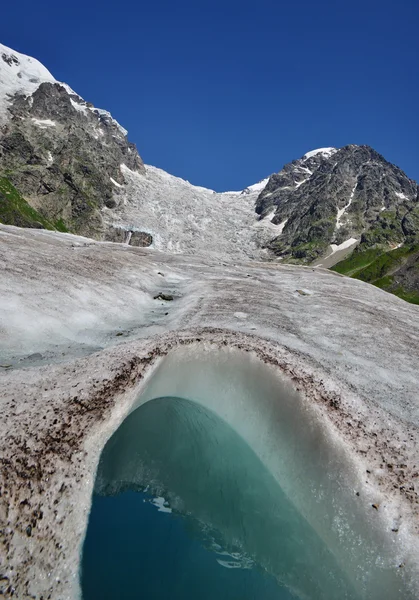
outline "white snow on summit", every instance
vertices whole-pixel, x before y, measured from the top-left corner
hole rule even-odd
[[[49,71],[36,59],[15,51],[0,43],[0,125],[7,121],[9,116],[8,107],[15,94],[22,94],[26,96],[32,95],[41,84],[47,82],[54,83],[58,83],[63,86],[70,95],[78,96],[82,104],[79,104],[72,99],[73,107],[81,111],[88,109],[100,116],[105,116],[112,120],[118,127],[125,136],[128,132],[113,118],[109,112],[98,108],[85,106],[81,97],[77,94],[65,83],[57,81]]]
[[[42,82],[50,82],[55,83],[56,81],[52,74],[37,60],[33,58],[17,52],[0,43],[0,122],[6,120],[8,114],[7,107],[12,97],[16,94],[20,94],[31,95],[39,86]]]
[[[325,148],[321,148],[310,151],[306,153],[303,157],[306,160],[318,154],[322,154],[327,158],[328,158],[337,152],[337,149],[333,147],[327,147]]]

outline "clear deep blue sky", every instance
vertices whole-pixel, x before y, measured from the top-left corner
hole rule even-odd
[[[22,0],[3,4],[0,25],[0,39],[4,44],[41,60],[57,79],[68,82],[80,95],[97,106],[108,109],[129,131],[129,139],[136,143],[143,160],[196,183],[219,190],[240,189],[280,169],[287,162],[317,147],[367,143],[404,170],[412,178],[419,179],[419,0],[282,0],[229,1],[212,0],[82,1]]]

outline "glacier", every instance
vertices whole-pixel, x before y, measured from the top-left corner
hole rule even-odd
[[[0,449],[1,594],[15,598],[40,597],[74,600],[82,595],[79,578],[95,495],[148,487],[153,493],[149,507],[164,518],[187,512],[202,528],[217,532],[220,563],[236,571],[239,558],[246,567],[257,564],[299,598],[333,598],[329,576],[339,582],[341,597],[407,599],[419,597],[418,475],[419,453],[418,357],[419,353],[418,308],[367,284],[316,268],[266,262],[263,246],[275,235],[285,237],[293,221],[288,213],[281,216],[271,202],[273,193],[298,189],[303,195],[317,160],[333,156],[337,149],[320,147],[294,163],[288,177],[266,191],[267,178],[240,191],[220,193],[194,185],[149,165],[134,172],[119,157],[107,180],[116,206],[100,208],[104,223],[128,232],[124,243],[101,242],[77,235],[0,225],[1,256],[0,301],[0,412]],[[141,431],[143,415],[162,406],[179,432],[176,444],[190,474],[189,480],[170,459],[171,446],[160,444],[154,451],[168,451],[151,481],[147,481],[124,434],[135,418],[135,431]],[[0,45],[0,126],[5,122],[14,94],[31,96],[42,82],[57,82],[39,62]],[[87,104],[64,83],[74,110],[111,119],[110,114]],[[146,249],[127,245],[131,230],[152,234],[153,244]],[[41,118],[31,123],[41,135],[53,134],[57,127],[52,119]],[[217,489],[226,492],[233,513],[214,510]],[[329,247],[333,260],[357,241],[354,236]],[[180,443],[186,432],[196,443],[196,456]],[[127,131],[112,119],[120,144]],[[190,480],[207,486],[198,498]],[[280,536],[267,534],[285,530],[281,539],[288,551],[281,555]],[[269,201],[260,203],[257,217],[253,208],[260,194]],[[53,165],[54,155],[45,149],[45,164]],[[119,445],[115,456],[107,451],[116,439]],[[103,134],[95,123],[92,130],[97,139]],[[216,451],[227,447],[225,463]],[[292,539],[297,530],[306,544]],[[346,210],[348,202],[339,202],[338,211]],[[128,164],[132,148],[124,145]],[[202,479],[201,466],[212,476]],[[293,555],[294,567],[286,561]]]
[[[56,598],[72,600],[80,596],[78,573],[99,460],[104,447],[126,418],[147,401],[166,396],[190,400],[215,413],[244,441],[279,485],[291,503],[346,569],[350,581],[359,581],[355,594],[369,593],[378,572],[396,596],[415,598],[419,589],[416,484],[418,457],[418,425],[417,380],[419,348],[418,308],[371,286],[316,268],[245,261],[216,260],[210,255],[168,254],[153,248],[139,248],[52,232],[0,225],[4,277],[0,279],[0,357],[2,385],[0,430],[2,493],[0,515],[5,516],[2,541],[8,549],[5,576],[18,594],[53,594]],[[365,551],[365,571],[358,570],[359,546]],[[258,549],[248,550],[263,562]]]

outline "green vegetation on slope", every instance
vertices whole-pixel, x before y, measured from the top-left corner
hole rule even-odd
[[[408,290],[394,282],[394,278],[390,276],[387,276],[383,278],[374,282],[374,285],[384,290],[394,294],[406,301],[410,303],[417,304],[419,305],[419,292],[415,290]]]
[[[377,244],[383,244],[399,242],[403,242],[404,238],[405,238],[401,224],[402,220],[402,216],[395,211],[386,210],[386,211],[381,212],[379,216],[369,229],[362,234],[361,243],[362,245],[371,247]]]
[[[374,248],[371,249],[360,251],[355,250],[345,259],[333,266],[331,270],[351,277],[357,275],[355,274],[375,261],[377,257],[383,254],[383,248]]]
[[[51,223],[46,219],[25,200],[18,191],[6,177],[0,177],[0,222],[4,224],[12,225],[20,227],[37,228],[43,228],[51,230],[56,229],[65,233],[67,230],[64,224],[61,220],[54,224]]]
[[[69,232],[69,231],[64,222],[63,219],[59,219],[54,223],[55,227],[56,230],[60,232]]]
[[[418,287],[419,277],[419,244],[411,244],[386,252],[381,248],[375,248],[362,251],[356,250],[347,258],[331,268],[337,272],[370,283],[407,301],[419,305],[419,291]],[[401,274],[400,269],[408,264],[410,268]]]

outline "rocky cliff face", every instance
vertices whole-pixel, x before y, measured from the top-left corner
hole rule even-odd
[[[347,258],[342,272],[362,277],[392,291],[406,287],[409,293],[419,288],[416,272],[419,261],[419,186],[370,147],[350,145],[340,149],[324,148],[312,151],[284,166],[280,172],[240,192],[218,193],[189,183],[153,167],[145,167],[134,145],[127,140],[127,132],[106,112],[85,101],[66,84],[57,82],[47,69],[37,61],[0,45],[0,222],[27,227],[38,227],[68,231],[103,240],[157,248],[175,253],[210,253],[222,259],[273,259],[331,267]],[[380,258],[378,267],[375,260],[390,252],[388,261]],[[379,266],[384,261],[386,270]]]
[[[291,261],[310,262],[325,254],[331,244],[338,246],[350,240],[359,241],[362,249],[378,245],[389,248],[415,239],[419,232],[419,218],[418,185],[407,177],[399,168],[386,161],[383,157],[370,147],[350,145],[339,150],[332,148],[321,149],[307,154],[300,159],[287,164],[278,174],[272,175],[266,187],[257,199],[256,210],[263,218],[270,216],[272,223],[280,225],[280,233],[268,245],[275,254]]]
[[[254,208],[256,199],[267,180],[238,192],[222,194],[189,183],[152,167],[145,168],[134,145],[128,142],[125,130],[106,112],[86,102],[66,84],[60,83],[36,60],[0,45],[0,222],[27,227],[43,227],[81,234],[89,237],[133,245],[150,246],[174,252],[211,252],[218,256],[259,257],[260,240],[267,242],[270,236],[264,223],[258,226]]]
[[[256,209],[262,221],[268,221],[277,226],[278,233],[267,245],[272,254],[288,262],[311,263],[333,268],[339,272],[374,284],[411,302],[419,303],[419,189],[417,183],[411,180],[396,166],[388,162],[371,147],[350,145],[340,149],[326,148],[308,153],[301,158],[286,165],[279,173],[272,175],[267,185],[257,199]]]
[[[144,167],[135,146],[127,141],[126,132],[107,112],[93,107],[64,84],[57,83],[46,70],[42,71],[38,62],[1,47],[0,52],[0,81],[7,93],[0,99],[0,113],[2,125],[0,131],[0,176],[6,178],[35,211],[54,228],[71,231],[99,239],[104,236],[106,228],[103,222],[101,211],[104,206],[112,208],[115,204],[113,198],[113,192],[116,186],[125,182],[120,167],[124,163],[131,171],[144,172]],[[45,225],[35,218],[33,224]]]

